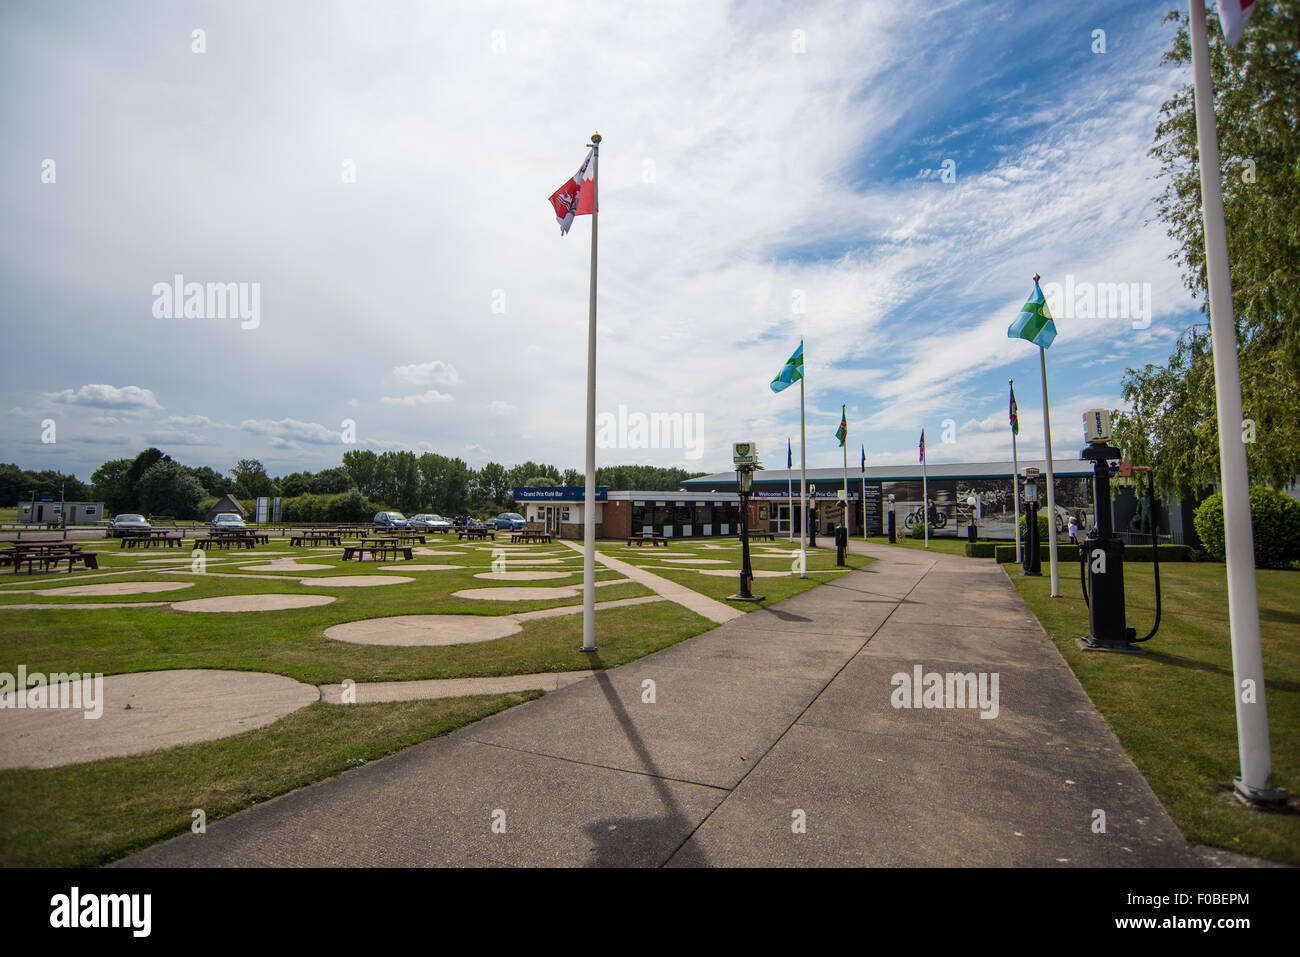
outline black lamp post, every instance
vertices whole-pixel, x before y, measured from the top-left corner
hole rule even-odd
[[[738,595],[729,596],[728,600],[756,602],[763,601],[766,596],[754,596],[751,591],[752,573],[750,557],[748,533],[748,504],[752,488],[752,467],[742,466],[737,469],[737,486],[740,497],[742,568],[740,572],[740,590]]]

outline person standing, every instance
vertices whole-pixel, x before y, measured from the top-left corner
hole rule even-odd
[[[1069,532],[1069,542],[1072,544],[1077,544],[1078,523],[1075,515],[1071,514],[1069,518],[1068,530]]]

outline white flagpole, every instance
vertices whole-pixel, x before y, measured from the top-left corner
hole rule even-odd
[[[928,453],[923,444],[922,449],[923,479],[923,521],[925,541],[924,546],[927,550],[929,546],[928,475]]]
[[[1020,517],[1019,504],[1019,476],[1016,434],[1013,428],[1012,434],[1013,456],[1013,472],[1012,476],[1014,511],[1016,553],[1016,564],[1022,564],[1022,554],[1021,534],[1019,526]],[[1014,393],[1014,379],[1009,379],[1010,391]]]
[[[843,458],[843,480],[844,502],[845,508],[843,514],[846,527],[849,523],[849,502],[847,476],[847,430],[846,405],[842,404],[842,420],[845,424],[846,433],[842,444]]]
[[[593,194],[589,305],[585,468],[584,527],[584,554],[583,651],[595,651],[594,634],[594,587],[595,521],[595,437],[597,310],[598,161],[600,134],[592,134],[592,190]]]
[[[801,403],[800,407],[801,429],[801,495],[800,578],[807,579],[807,498],[806,459],[805,391],[804,382],[806,376],[807,360],[806,353],[802,353],[804,361],[803,365],[804,373],[800,378],[800,389]],[[803,344],[801,340],[801,350]]]
[[[1274,791],[1267,715],[1249,495],[1248,465],[1244,442],[1239,441],[1242,418],[1242,405],[1236,334],[1220,178],[1219,154],[1203,0],[1189,0],[1191,48],[1193,63],[1202,202],[1212,333],[1225,531],[1230,629],[1241,776],[1233,781],[1236,792],[1250,800],[1277,801],[1280,792]]]
[[[1046,456],[1046,471],[1049,555],[1050,559],[1051,597],[1060,597],[1057,540],[1055,525],[1056,514],[1055,509],[1053,464],[1045,359],[1045,349],[1040,346],[1040,366],[1042,378],[1042,395],[1044,426],[1044,437]]]

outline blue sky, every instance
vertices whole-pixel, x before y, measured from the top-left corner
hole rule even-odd
[[[0,63],[7,131],[0,150],[6,374],[0,384],[0,460],[88,475],[100,462],[156,445],[183,462],[226,470],[240,457],[260,457],[273,474],[337,465],[354,422],[357,446],[457,454],[473,464],[535,460],[580,468],[583,459],[589,218],[561,238],[546,197],[579,167],[590,132],[601,131],[599,410],[691,415],[702,441],[665,448],[601,447],[597,461],[725,469],[731,441],[755,440],[771,465],[798,434],[798,391],[773,395],[766,385],[801,338],[806,341],[809,465],[837,465],[840,403],[848,404],[850,460],[865,441],[871,463],[913,462],[924,425],[933,462],[1007,459],[1006,380],[1016,378],[1023,455],[1042,454],[1037,350],[1004,334],[1039,274],[1081,298],[1052,301],[1060,335],[1047,356],[1056,454],[1078,452],[1083,409],[1118,406],[1123,369],[1166,359],[1175,338],[1198,318],[1153,211],[1156,167],[1148,155],[1160,105],[1188,76],[1159,62],[1173,32],[1160,3],[983,3],[341,4],[173,3],[8,5],[0,14]],[[154,287],[179,273],[188,281],[258,284],[261,305],[255,329],[232,319],[158,317]],[[1085,292],[1101,289],[1104,307],[1088,310]],[[1118,288],[1141,296],[1125,310]]]

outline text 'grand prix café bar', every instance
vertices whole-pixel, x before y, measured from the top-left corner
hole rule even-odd
[[[679,491],[612,491],[599,486],[596,497],[596,536],[613,540],[650,531],[669,539],[738,535],[740,522],[740,505],[735,472],[722,472],[685,481]],[[1013,464],[1009,462],[929,464],[927,477],[931,533],[937,536],[965,536],[967,526],[975,520],[980,537],[1014,539]],[[884,535],[890,508],[900,533],[924,519],[920,465],[868,467],[865,475],[851,470],[848,475],[849,534],[862,536],[864,519],[869,535]],[[783,534],[802,531],[798,513],[800,472],[762,469],[754,474],[748,519],[752,528]],[[563,538],[582,539],[585,489],[573,486],[515,488],[514,497],[529,521],[543,523],[548,531]],[[1072,514],[1085,529],[1093,525],[1092,464],[1078,459],[1053,460],[1058,530],[1064,530]],[[839,502],[845,483],[842,469],[808,469],[809,497],[819,536],[827,533],[844,518]],[[1028,467],[1045,471],[1045,461],[1021,461],[1020,510],[1026,512],[1023,475]],[[788,495],[793,488],[794,516]]]

